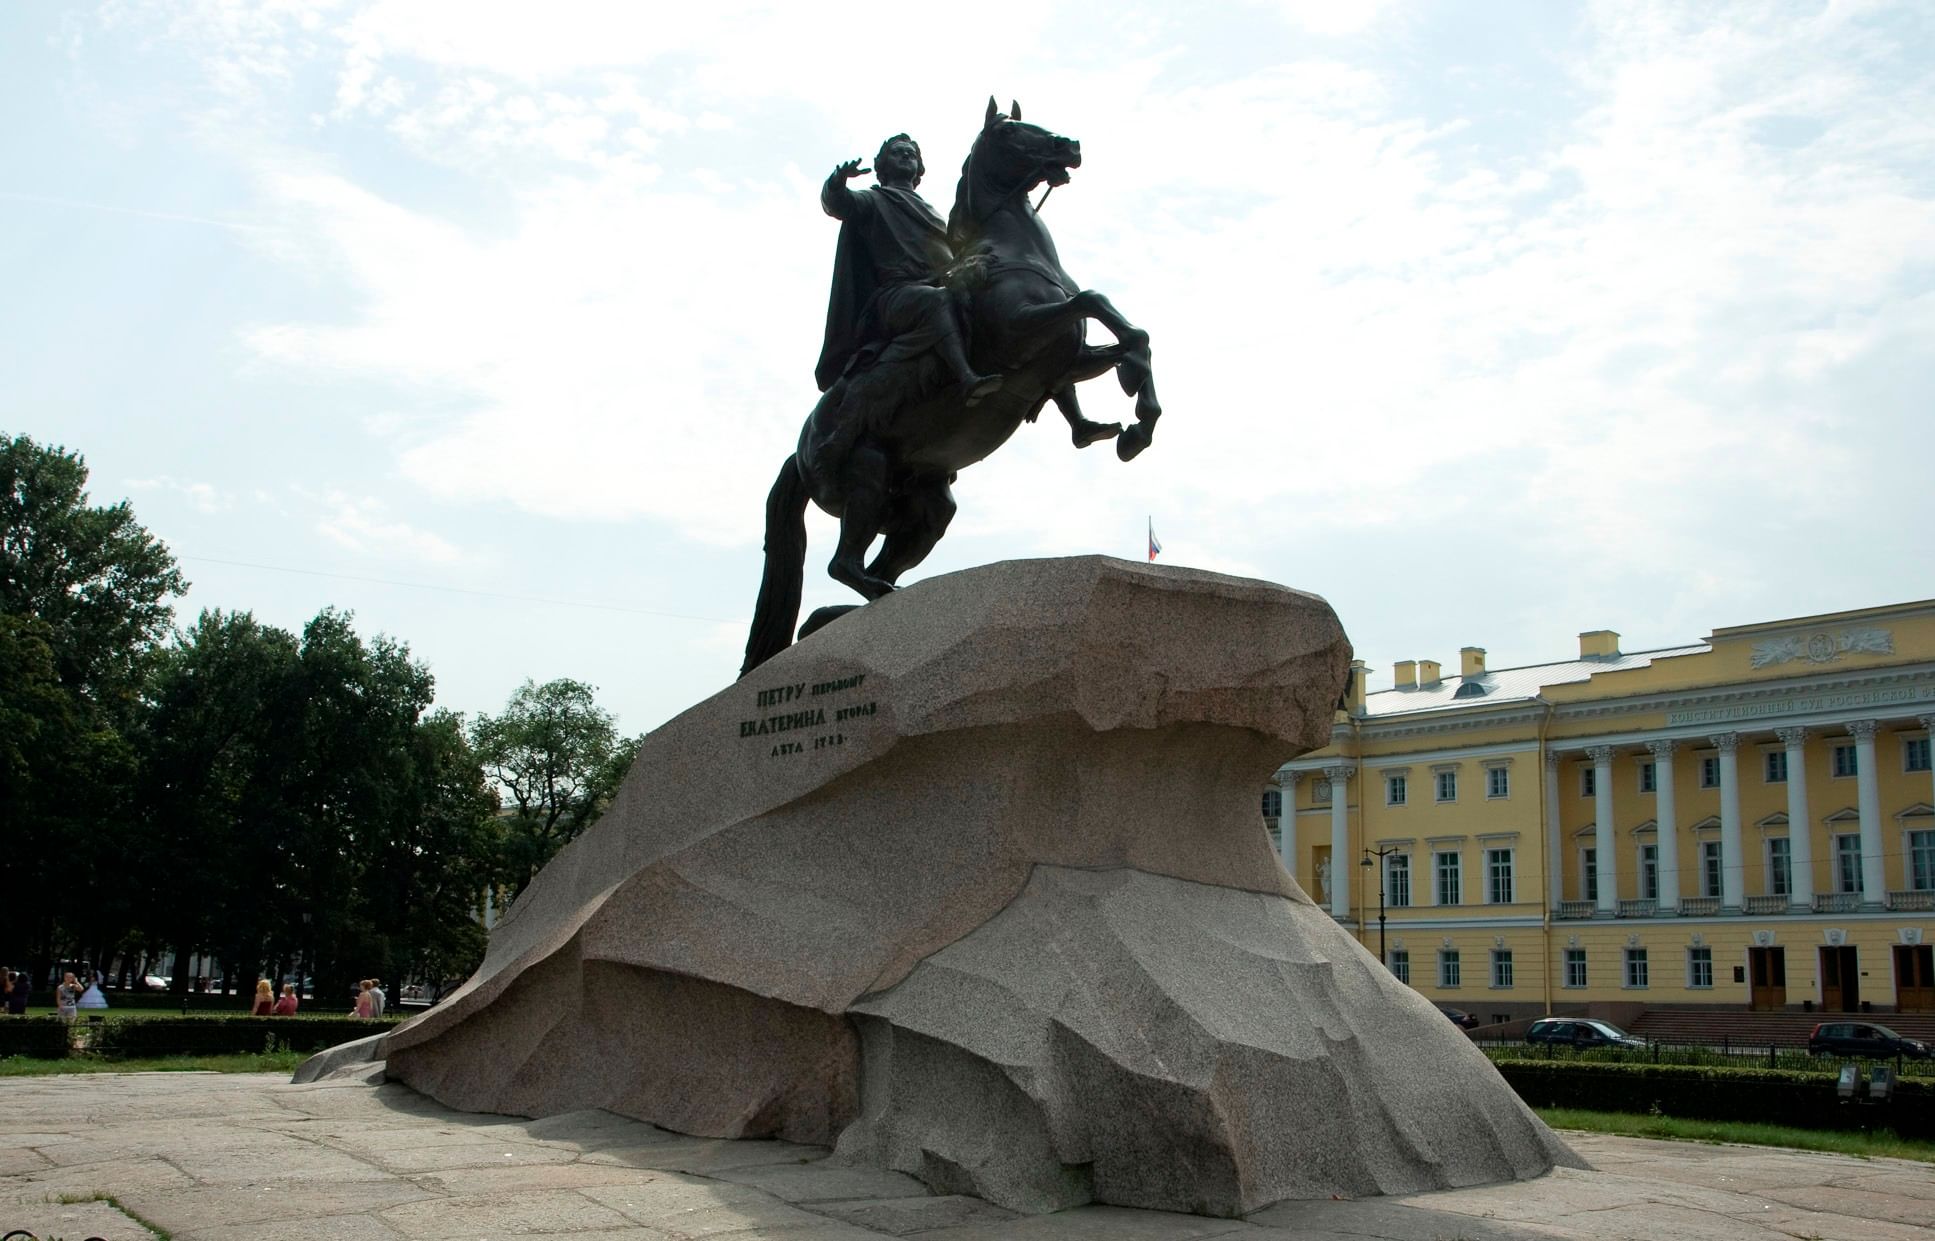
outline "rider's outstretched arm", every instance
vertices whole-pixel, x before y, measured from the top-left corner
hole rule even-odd
[[[847,180],[871,170],[858,167],[861,161],[854,159],[836,166],[823,186],[820,198],[823,209],[829,216],[844,221],[858,217],[872,206],[868,197],[856,194],[846,187]]]

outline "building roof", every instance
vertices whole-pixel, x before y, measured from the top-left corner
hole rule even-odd
[[[1644,667],[1659,659],[1706,653],[1713,647],[1704,642],[1640,652],[1628,652],[1505,669],[1492,669],[1469,678],[1448,676],[1434,684],[1415,687],[1394,687],[1365,694],[1365,718],[1375,719],[1399,715],[1529,701],[1547,686],[1586,681],[1596,674]]]

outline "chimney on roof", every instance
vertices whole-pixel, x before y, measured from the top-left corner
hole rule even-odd
[[[1461,677],[1468,678],[1481,675],[1486,671],[1486,649],[1473,646],[1461,647]]]
[[[1417,665],[1415,661],[1407,660],[1395,662],[1394,667],[1394,681],[1395,687],[1400,689],[1415,688],[1417,684]]]
[[[1616,656],[1620,653],[1618,644],[1619,634],[1610,630],[1583,631],[1579,636],[1580,654],[1581,659],[1587,658]]]
[[[1350,667],[1349,680],[1345,695],[1345,708],[1349,715],[1360,717],[1366,713],[1366,679],[1369,671],[1366,662],[1362,660],[1352,660]]]
[[[1441,683],[1441,665],[1435,660],[1420,660],[1418,664],[1418,678],[1420,687],[1430,687]]]

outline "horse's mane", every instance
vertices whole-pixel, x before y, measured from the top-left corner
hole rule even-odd
[[[956,255],[962,255],[979,240],[980,226],[985,218],[982,208],[989,188],[978,186],[975,178],[976,158],[982,143],[1000,121],[1007,119],[1005,114],[996,114],[995,122],[985,126],[977,135],[963,164],[953,205],[948,218],[948,236]]]

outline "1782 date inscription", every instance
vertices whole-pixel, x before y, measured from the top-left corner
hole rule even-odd
[[[756,691],[755,704],[760,710],[783,709],[739,722],[739,737],[746,738],[819,729],[876,714],[877,701],[818,702],[829,695],[853,695],[864,686],[865,673],[821,682],[784,684]],[[770,758],[844,745],[847,739],[843,729],[797,740],[789,738],[772,744]]]

